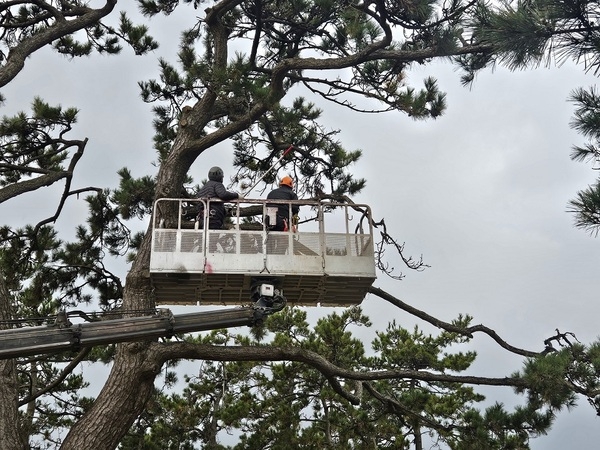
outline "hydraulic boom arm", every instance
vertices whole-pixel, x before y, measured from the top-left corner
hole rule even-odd
[[[42,354],[53,353],[66,350],[77,350],[81,348],[124,342],[154,339],[160,337],[169,337],[178,334],[242,326],[252,326],[261,324],[265,317],[282,309],[287,301],[279,291],[272,292],[268,289],[268,295],[256,294],[257,300],[253,306],[174,315],[167,309],[162,309],[152,316],[136,317],[96,321],[90,323],[72,324],[65,314],[58,316],[55,324],[44,326],[36,326],[4,330],[0,330],[0,359],[5,359]]]

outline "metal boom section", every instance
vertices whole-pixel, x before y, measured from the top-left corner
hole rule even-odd
[[[149,316],[102,320],[89,323],[71,324],[65,316],[53,325],[25,327],[0,331],[0,359],[4,359],[52,353],[68,350],[77,350],[81,348],[125,342],[155,339],[161,337],[170,337],[179,334],[235,327],[260,325],[267,316],[282,309],[286,302],[280,302],[270,307],[257,305],[245,307],[223,309],[212,311],[173,315],[169,309],[160,309],[155,315]]]

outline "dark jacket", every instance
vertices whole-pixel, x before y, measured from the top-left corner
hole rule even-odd
[[[223,201],[238,199],[239,195],[234,192],[227,191],[222,182],[210,180],[198,191],[198,197],[202,199],[213,199],[217,198]],[[222,228],[226,214],[224,203],[212,200],[209,205],[210,209],[208,213],[209,219],[209,229],[215,229]],[[201,205],[199,216],[202,220],[204,212]]]
[[[289,205],[279,204],[267,204],[267,207],[277,207],[277,217],[276,224],[269,224],[276,231],[283,231],[285,227],[285,221],[288,221],[288,227],[290,227],[290,222]],[[267,199],[280,200],[299,200],[296,194],[290,187],[283,185],[271,191],[267,196]],[[299,205],[292,205],[292,215],[297,215],[299,211]]]

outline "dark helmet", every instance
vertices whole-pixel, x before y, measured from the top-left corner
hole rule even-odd
[[[224,177],[224,176],[223,172],[221,168],[217,166],[214,166],[209,170],[208,175],[208,179],[214,181],[222,182]]]

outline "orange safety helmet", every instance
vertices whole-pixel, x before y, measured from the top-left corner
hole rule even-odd
[[[284,176],[281,180],[280,182],[280,186],[285,185],[291,188],[293,188],[293,180],[292,178],[288,176]]]

